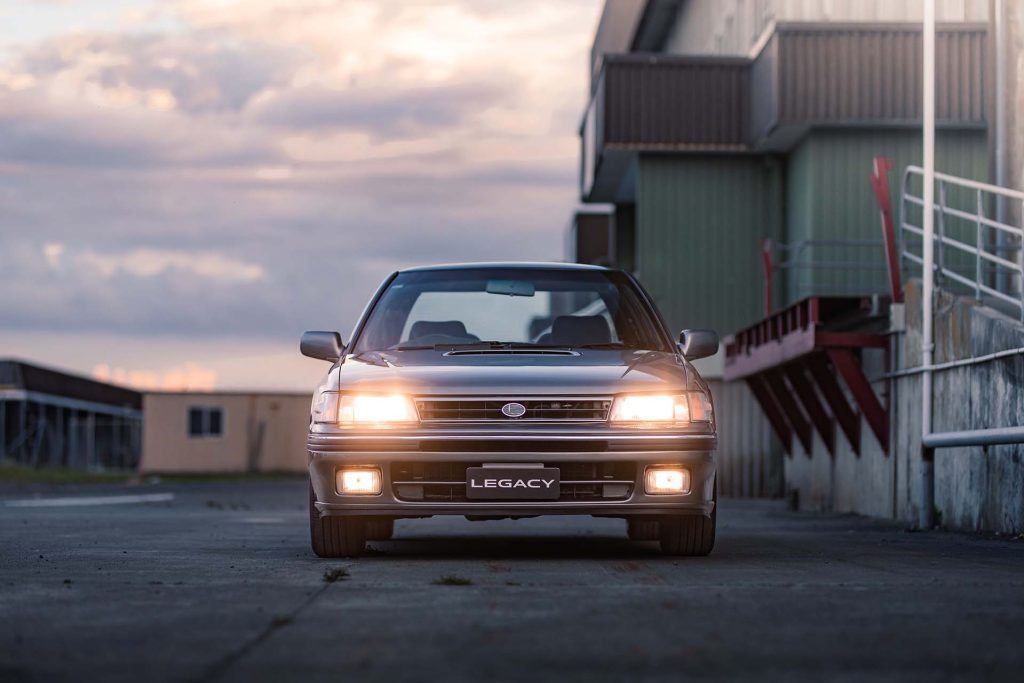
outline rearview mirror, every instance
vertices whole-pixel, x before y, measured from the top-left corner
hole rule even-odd
[[[694,360],[715,355],[719,348],[719,339],[717,334],[714,330],[698,329],[692,330],[688,329],[682,331],[679,338],[684,357],[688,360]]]
[[[486,293],[499,294],[511,296],[530,297],[535,296],[535,287],[533,283],[528,281],[502,280],[489,280],[486,285]]]
[[[338,332],[318,331],[307,331],[302,335],[300,343],[300,351],[304,356],[332,362],[339,360],[344,347],[341,336]]]

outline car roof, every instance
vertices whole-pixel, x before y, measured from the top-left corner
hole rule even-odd
[[[481,263],[462,263],[427,265],[403,269],[398,272],[414,272],[444,270],[482,269],[502,269],[519,268],[561,270],[608,271],[607,267],[586,264],[555,262],[483,262]]]

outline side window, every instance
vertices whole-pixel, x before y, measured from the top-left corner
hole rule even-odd
[[[188,434],[189,438],[219,437],[223,435],[223,409],[219,407],[189,407],[188,412]]]

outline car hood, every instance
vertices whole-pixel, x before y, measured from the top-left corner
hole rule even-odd
[[[339,390],[348,391],[399,392],[415,394],[452,395],[544,395],[611,394],[635,391],[685,390],[689,383],[700,382],[693,368],[675,354],[660,352],[582,350],[576,355],[490,354],[447,355],[436,351],[407,351],[391,353],[370,352],[346,357],[336,370]]]

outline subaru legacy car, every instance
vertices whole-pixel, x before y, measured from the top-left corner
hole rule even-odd
[[[305,332],[299,345],[303,354],[333,364],[313,397],[308,440],[310,485],[309,506],[312,549],[321,557],[358,556],[368,540],[389,539],[396,520],[453,514],[479,520],[572,514],[624,518],[629,539],[659,542],[662,552],[672,555],[708,555],[714,546],[716,525],[716,426],[711,392],[690,361],[717,353],[718,336],[709,330],[685,330],[677,337],[670,332],[650,297],[630,273],[596,266],[504,263],[420,267],[393,273],[378,289],[345,345],[337,332]]]

